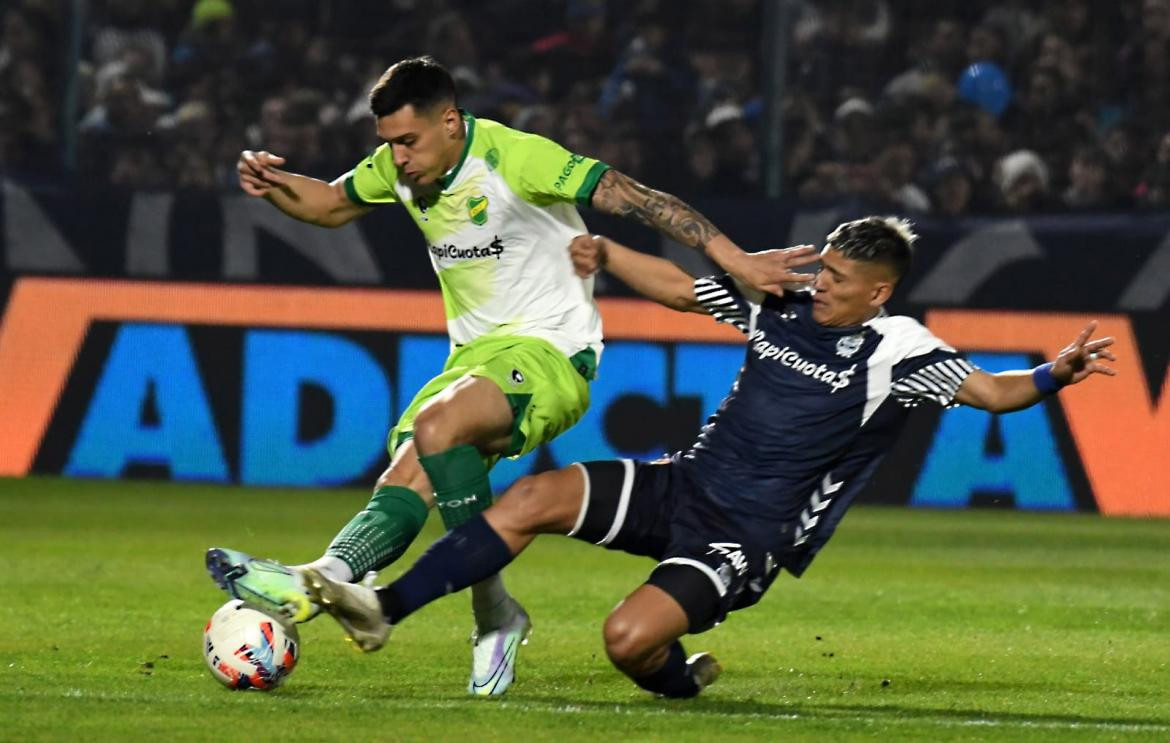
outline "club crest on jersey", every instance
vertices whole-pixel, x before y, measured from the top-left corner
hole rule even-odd
[[[483,226],[486,222],[488,218],[488,198],[483,195],[470,197],[467,202],[468,214],[471,222],[478,226]]]
[[[852,335],[843,337],[839,339],[836,345],[836,354],[841,357],[846,358],[851,358],[860,348],[864,341],[864,336],[859,333]]]

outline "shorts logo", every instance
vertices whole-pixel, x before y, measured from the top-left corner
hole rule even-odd
[[[739,543],[709,543],[708,555],[718,554],[724,557],[725,561],[716,572],[726,585],[730,585],[730,570],[734,568],[738,576],[743,576],[748,570],[748,560]],[[727,577],[723,576],[726,569]]]
[[[839,339],[836,345],[836,351],[837,355],[845,358],[851,358],[860,348],[864,341],[864,336],[859,333],[850,336],[846,336]]]
[[[513,369],[511,373],[511,381],[513,385],[519,385],[524,383],[525,379],[524,375],[517,369]]]
[[[483,226],[486,222],[488,218],[488,214],[487,210],[488,204],[488,198],[482,195],[470,197],[467,202],[468,214],[471,222],[478,226]]]

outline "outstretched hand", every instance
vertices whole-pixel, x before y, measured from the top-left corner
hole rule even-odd
[[[1097,327],[1095,319],[1078,335],[1076,339],[1059,353],[1053,364],[1052,375],[1063,384],[1077,384],[1092,374],[1097,373],[1114,377],[1118,372],[1100,360],[1116,361],[1115,355],[1107,349],[1115,342],[1113,336],[1094,340],[1088,340]]]
[[[246,150],[241,153],[237,163],[237,168],[241,188],[250,195],[257,196],[264,196],[271,188],[281,186],[284,182],[284,173],[276,168],[285,163],[285,158],[273,154],[266,151],[257,152]]]
[[[733,264],[723,266],[736,280],[756,290],[782,296],[786,284],[803,284],[813,280],[814,275],[793,270],[799,267],[811,265],[819,261],[819,255],[814,246],[802,245],[781,249],[774,249],[753,253],[743,253]]]

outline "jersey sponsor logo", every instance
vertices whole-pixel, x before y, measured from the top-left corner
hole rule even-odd
[[[517,369],[513,369],[511,373],[511,381],[513,385],[519,385],[524,384],[525,378],[521,371]]]
[[[495,257],[498,261],[505,247],[501,239],[497,234],[488,246],[471,246],[465,248],[450,244],[428,246],[429,251],[436,259],[461,260],[488,258]]]
[[[484,195],[468,197],[467,204],[468,214],[471,222],[478,226],[482,226],[487,222],[488,216],[488,198]]]
[[[831,369],[823,363],[818,364],[805,359],[797,352],[786,346],[780,347],[766,340],[764,331],[756,329],[748,339],[753,343],[752,350],[760,360],[775,360],[797,372],[823,383],[831,388],[830,394],[848,386],[856,372],[857,363],[848,368],[840,371]]]
[[[496,147],[491,147],[485,154],[485,162],[488,168],[493,171],[498,167],[500,158],[499,151]]]
[[[556,180],[554,186],[558,191],[563,190],[565,184],[577,166],[585,160],[584,156],[576,154],[572,154],[564,166],[560,174]]]
[[[860,333],[843,337],[839,339],[836,345],[836,351],[837,355],[845,358],[851,358],[860,348],[864,341],[864,335]]]

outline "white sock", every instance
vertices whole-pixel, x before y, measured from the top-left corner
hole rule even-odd
[[[512,618],[515,611],[515,603],[507,592],[501,575],[497,574],[471,586],[472,600],[472,607],[477,626],[482,631],[487,631],[499,628]]]
[[[297,569],[313,568],[326,577],[339,582],[352,582],[354,578],[353,571],[340,557],[325,555],[314,561],[303,565],[292,566]]]

